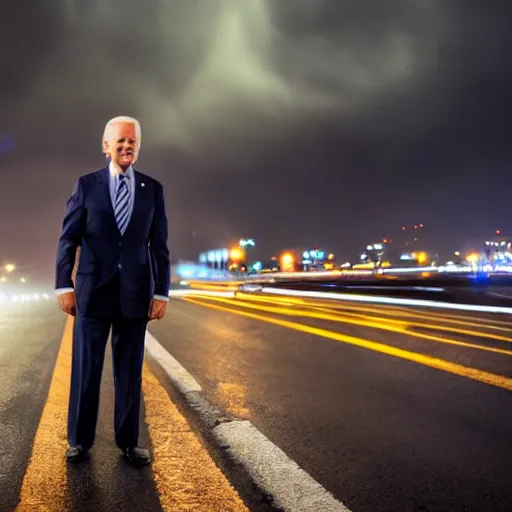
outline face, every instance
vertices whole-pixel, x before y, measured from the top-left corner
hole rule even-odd
[[[112,126],[103,143],[103,150],[105,154],[108,154],[113,162],[118,164],[122,169],[126,169],[136,161],[138,155],[135,124],[131,123],[117,123]]]

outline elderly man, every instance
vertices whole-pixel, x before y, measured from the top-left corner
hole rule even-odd
[[[56,286],[59,306],[65,313],[75,316],[74,326],[71,385],[68,416],[68,460],[79,461],[86,456],[94,441],[97,420],[101,377],[106,344],[112,327],[112,350],[115,393],[115,414],[114,423],[116,444],[135,467],[151,463],[148,450],[138,447],[141,382],[146,327],[149,320],[161,319],[166,311],[170,281],[170,264],[167,243],[168,229],[162,185],[154,179],[135,170],[133,166],[137,159],[141,143],[141,129],[137,120],[122,116],[110,120],[106,125],[103,138],[103,152],[109,160],[109,166],[79,178],[69,199],[59,242],[56,269]],[[81,250],[74,285],[72,275],[78,246]]]

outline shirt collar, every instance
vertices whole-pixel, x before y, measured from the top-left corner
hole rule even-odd
[[[111,160],[108,167],[109,168],[109,172],[112,177],[116,177],[118,173],[117,172]],[[129,166],[127,170],[125,172],[126,177],[130,179],[132,178],[133,174],[133,170],[132,166]]]

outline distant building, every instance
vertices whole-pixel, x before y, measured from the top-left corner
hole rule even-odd
[[[361,255],[360,262],[352,267],[355,269],[367,269],[395,267],[409,267],[424,266],[436,264],[438,256],[427,250],[424,243],[415,236],[412,239],[398,243],[393,243],[389,238],[384,238],[380,241],[368,244],[365,251]]]
[[[392,263],[391,262],[392,245],[391,240],[385,238],[380,241],[368,244],[365,251],[361,254],[359,263],[353,265],[353,269],[369,269],[390,267]]]
[[[316,245],[314,248],[297,251],[302,257],[302,269],[305,271],[314,271],[333,270],[335,267],[335,261],[336,261],[334,253],[331,253]]]
[[[485,258],[485,263],[492,266],[496,270],[509,270],[512,266],[512,237],[506,236],[502,236],[501,234],[497,234],[492,239],[485,242],[484,254]]]

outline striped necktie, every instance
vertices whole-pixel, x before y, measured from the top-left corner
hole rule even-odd
[[[116,196],[115,205],[115,216],[117,225],[121,235],[123,235],[128,225],[129,219],[129,206],[130,194],[127,182],[126,176],[123,174],[119,174],[119,182]]]

